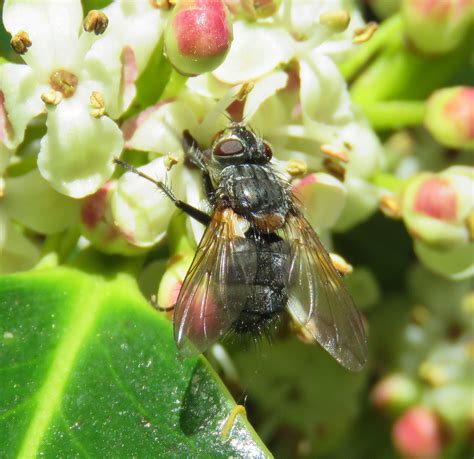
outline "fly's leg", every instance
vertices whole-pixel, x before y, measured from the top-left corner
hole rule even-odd
[[[210,200],[214,194],[214,190],[208,168],[205,162],[205,158],[204,154],[199,146],[197,142],[188,130],[183,130],[183,137],[182,143],[186,156],[190,162],[199,169],[201,173],[203,178],[206,194]]]
[[[175,306],[176,305],[174,305],[167,307],[160,307],[157,301],[156,295],[152,295],[150,299],[149,298],[149,302],[153,308],[161,312],[170,312],[174,310]]]
[[[246,416],[246,410],[244,406],[242,405],[237,405],[232,408],[232,409],[230,414],[225,422],[221,432],[221,437],[224,441],[228,439],[230,436],[233,425],[234,426],[237,415],[240,414]]]
[[[211,220],[210,216],[198,209],[178,199],[170,188],[162,181],[154,179],[131,165],[115,157],[114,162],[127,170],[134,173],[156,185],[174,204],[179,209],[183,211],[197,221],[207,226]]]

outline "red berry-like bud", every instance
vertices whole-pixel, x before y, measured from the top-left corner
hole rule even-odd
[[[210,71],[219,66],[224,60],[229,50],[233,38],[232,25],[229,11],[222,0],[179,0],[176,5],[172,15],[167,24],[164,37],[166,52],[171,64],[182,74],[191,76]]]
[[[449,147],[465,149],[474,149],[474,87],[453,87],[439,90],[432,94],[428,101],[428,105],[425,120],[425,125],[431,133],[440,143]]]
[[[403,455],[411,458],[428,459],[439,457],[442,447],[442,436],[441,427],[438,419],[434,413],[430,410],[420,406],[409,409],[395,423],[392,430],[392,436],[396,449]]]
[[[456,47],[464,37],[468,29],[472,17],[473,5],[471,0],[404,0],[402,6],[402,12],[405,26],[405,30],[410,40],[417,49],[423,52],[435,54],[447,52]]]

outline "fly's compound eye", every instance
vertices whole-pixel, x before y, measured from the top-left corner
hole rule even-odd
[[[272,150],[270,146],[267,142],[261,142],[255,155],[254,154],[254,159],[256,163],[262,164],[266,164],[271,161],[273,155]]]
[[[214,155],[221,157],[225,157],[229,158],[235,156],[243,154],[245,150],[244,146],[240,140],[233,138],[225,139],[219,142],[215,147],[213,151]]]
[[[263,149],[264,155],[267,161],[269,162],[272,158],[273,155],[272,150],[270,146],[267,142],[264,142],[263,145]]]

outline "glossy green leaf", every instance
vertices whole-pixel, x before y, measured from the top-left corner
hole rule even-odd
[[[227,439],[222,433],[223,428],[235,404],[228,392],[203,358],[180,359],[177,354],[169,321],[149,305],[140,294],[132,277],[124,273],[90,274],[72,267],[47,270],[0,277],[0,456],[25,458],[42,457],[101,457],[243,457],[262,458],[271,456],[244,417],[238,414]],[[103,273],[107,268],[101,265],[100,269]]]

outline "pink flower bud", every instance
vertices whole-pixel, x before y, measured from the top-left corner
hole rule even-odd
[[[433,218],[449,222],[455,220],[457,212],[457,199],[455,191],[448,181],[439,177],[429,177],[419,187],[415,196],[414,207],[415,211]]]
[[[111,197],[116,188],[116,182],[109,181],[95,193],[89,196],[83,200],[81,208],[81,232],[97,249],[105,253],[131,255],[142,253],[144,250],[133,245],[133,236],[122,230],[115,224],[111,209]]]
[[[419,394],[418,388],[413,380],[402,374],[391,374],[380,380],[374,387],[371,394],[371,398],[372,402],[377,408],[390,411],[391,412],[398,413],[407,408],[415,402]]]
[[[438,419],[434,413],[430,410],[421,406],[417,406],[408,410],[397,420],[392,429],[392,437],[396,448],[403,456],[407,456],[411,458],[428,459],[439,457],[442,447],[442,436],[441,427]]]
[[[172,257],[159,285],[157,297],[158,305],[162,308],[170,308],[175,304],[177,299],[186,275],[193,258],[193,253],[181,255],[176,255]]]
[[[440,143],[449,147],[468,149],[474,149],[474,87],[454,87],[436,91],[429,99],[425,119],[425,125],[431,133]]]
[[[474,209],[474,201],[472,190],[474,183],[472,169],[464,167],[452,167],[438,174],[422,173],[410,179],[406,185],[402,197],[401,213],[408,230],[414,238],[434,247],[448,248],[467,243],[470,238],[468,220]]]
[[[294,193],[303,204],[306,210],[307,217],[313,226],[320,229],[332,227],[339,217],[346,203],[346,197],[347,193],[345,187],[339,180],[328,174],[324,173],[312,173],[299,180],[295,181],[293,188]]]
[[[473,5],[471,0],[404,0],[402,6],[402,13],[405,26],[405,30],[410,40],[417,49],[423,52],[432,54],[443,53],[447,52],[456,47],[463,39],[469,27],[471,21]]]
[[[191,76],[210,71],[219,66],[224,60],[229,50],[233,38],[232,25],[229,12],[222,0],[179,0],[167,24],[165,32],[165,42],[166,52],[171,63],[180,73]]]

